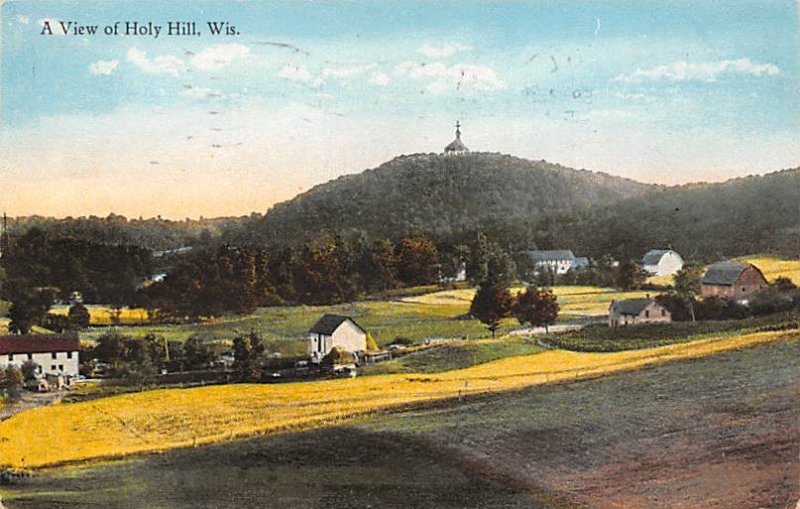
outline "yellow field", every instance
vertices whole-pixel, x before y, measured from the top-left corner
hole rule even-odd
[[[86,307],[90,314],[90,325],[112,325],[112,309],[106,306],[96,305],[87,305]],[[138,308],[128,309],[130,308],[122,308],[120,315],[120,325],[134,325],[144,323],[148,323],[148,316],[146,310]],[[69,310],[68,306],[63,305],[54,307],[49,311],[54,314],[67,315]]]
[[[743,257],[738,260],[754,264],[762,271],[769,282],[772,282],[779,277],[787,277],[797,284],[800,283],[800,260],[788,260],[769,256],[765,256],[753,255],[755,256]]]
[[[557,286],[552,289],[557,296],[561,313],[580,315],[601,316],[607,314],[610,303],[614,300],[645,297],[648,292],[642,291],[621,292],[613,289],[589,286]],[[403,299],[404,302],[431,305],[449,305],[461,303],[469,307],[475,292],[473,289],[462,289],[437,292]],[[511,288],[512,294],[522,291],[523,287]]]
[[[647,278],[647,283],[660,286],[672,286],[674,283],[674,275],[662,275],[660,276],[651,276]]]
[[[460,370],[428,375],[385,375],[342,380],[270,385],[228,385],[189,389],[158,390],[68,405],[59,405],[26,411],[0,424],[0,463],[17,467],[36,467],[165,450],[226,440],[239,436],[315,427],[369,413],[411,404],[457,397],[464,392],[472,394],[506,391],[548,382],[596,376],[671,360],[697,357],[713,353],[798,336],[798,330],[720,337],[650,349],[602,354],[554,350],[532,355],[508,358]]]

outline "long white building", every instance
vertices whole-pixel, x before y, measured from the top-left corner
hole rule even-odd
[[[75,376],[79,375],[79,352],[80,344],[77,336],[51,334],[49,335],[14,335],[0,336],[0,369],[12,365],[21,368],[23,364],[30,361],[36,364],[36,374],[43,376],[49,374]]]

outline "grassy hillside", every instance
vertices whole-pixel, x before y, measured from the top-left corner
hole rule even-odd
[[[586,171],[578,171],[541,161],[536,162],[501,154],[474,153],[460,157],[445,157],[435,154],[421,154],[398,157],[373,170],[368,170],[356,175],[344,176],[315,188],[269,210],[261,222],[255,225],[251,235],[270,244],[300,239],[319,232],[357,229],[377,237],[396,238],[414,228],[439,236],[486,227],[493,223],[523,221],[553,213],[580,210],[640,194],[653,187],[618,177]]]
[[[277,351],[289,356],[305,352],[305,335],[312,324],[324,313],[333,313],[351,316],[372,333],[379,345],[386,345],[399,336],[419,341],[428,338],[485,338],[491,335],[478,320],[466,318],[474,290],[465,289],[434,292],[418,296],[382,301],[366,301],[330,306],[302,306],[262,308],[250,315],[224,317],[199,323],[178,325],[170,324],[160,325],[140,324],[146,313],[142,310],[126,310],[122,318],[123,326],[112,328],[126,334],[137,335],[153,333],[171,340],[184,340],[193,334],[198,334],[209,340],[230,340],[239,333],[254,330],[262,335],[269,351]],[[562,309],[562,319],[604,315],[612,299],[641,297],[647,292],[619,292],[612,289],[593,287],[555,287]],[[96,324],[107,324],[109,310],[101,306],[89,306]],[[109,331],[112,327],[93,327],[82,334],[82,338],[92,340]],[[509,318],[502,321],[502,328],[506,330],[521,327],[516,320]],[[55,312],[66,313],[66,308],[60,307]]]
[[[577,383],[547,385],[355,420],[341,426],[242,440],[95,465],[47,470],[19,484],[0,489],[7,507],[17,509],[49,507],[92,508],[166,507],[184,509],[200,506],[243,509],[268,508],[479,508],[500,509],[577,506],[608,507],[793,507],[800,494],[796,480],[800,472],[796,449],[800,423],[796,402],[800,365],[782,360],[800,357],[800,341],[794,339]]]
[[[581,353],[558,350],[508,358],[464,369],[433,374],[409,374],[383,375],[353,379],[273,385],[228,385],[186,389],[157,390],[72,404],[65,404],[25,411],[1,423],[2,463],[19,467],[35,467],[146,452],[152,452],[219,442],[243,436],[322,426],[370,413],[471,395],[501,392],[538,384],[589,377],[633,369],[666,361],[698,357],[717,352],[796,337],[796,330],[733,336],[721,336],[695,342],[643,350],[609,353]]]

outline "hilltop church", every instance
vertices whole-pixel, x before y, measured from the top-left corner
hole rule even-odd
[[[464,154],[469,152],[469,149],[465,146],[461,140],[460,122],[457,121],[456,125],[455,138],[453,141],[444,148],[444,155],[448,156],[451,155],[459,155]]]

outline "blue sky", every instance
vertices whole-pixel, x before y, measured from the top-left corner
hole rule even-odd
[[[127,215],[204,216],[256,212],[338,175],[360,171],[403,153],[437,152],[451,140],[454,120],[462,121],[465,142],[472,150],[502,152],[659,183],[717,180],[800,165],[800,39],[797,1],[723,2],[533,2],[487,2],[341,1],[335,2],[11,1],[2,4],[2,46],[0,163],[6,185],[6,207],[14,214],[68,215],[122,213]],[[103,27],[128,21],[166,26],[167,21],[194,21],[200,37],[40,35],[46,21],[59,34],[58,20]],[[228,21],[238,35],[211,36],[206,21]]]

